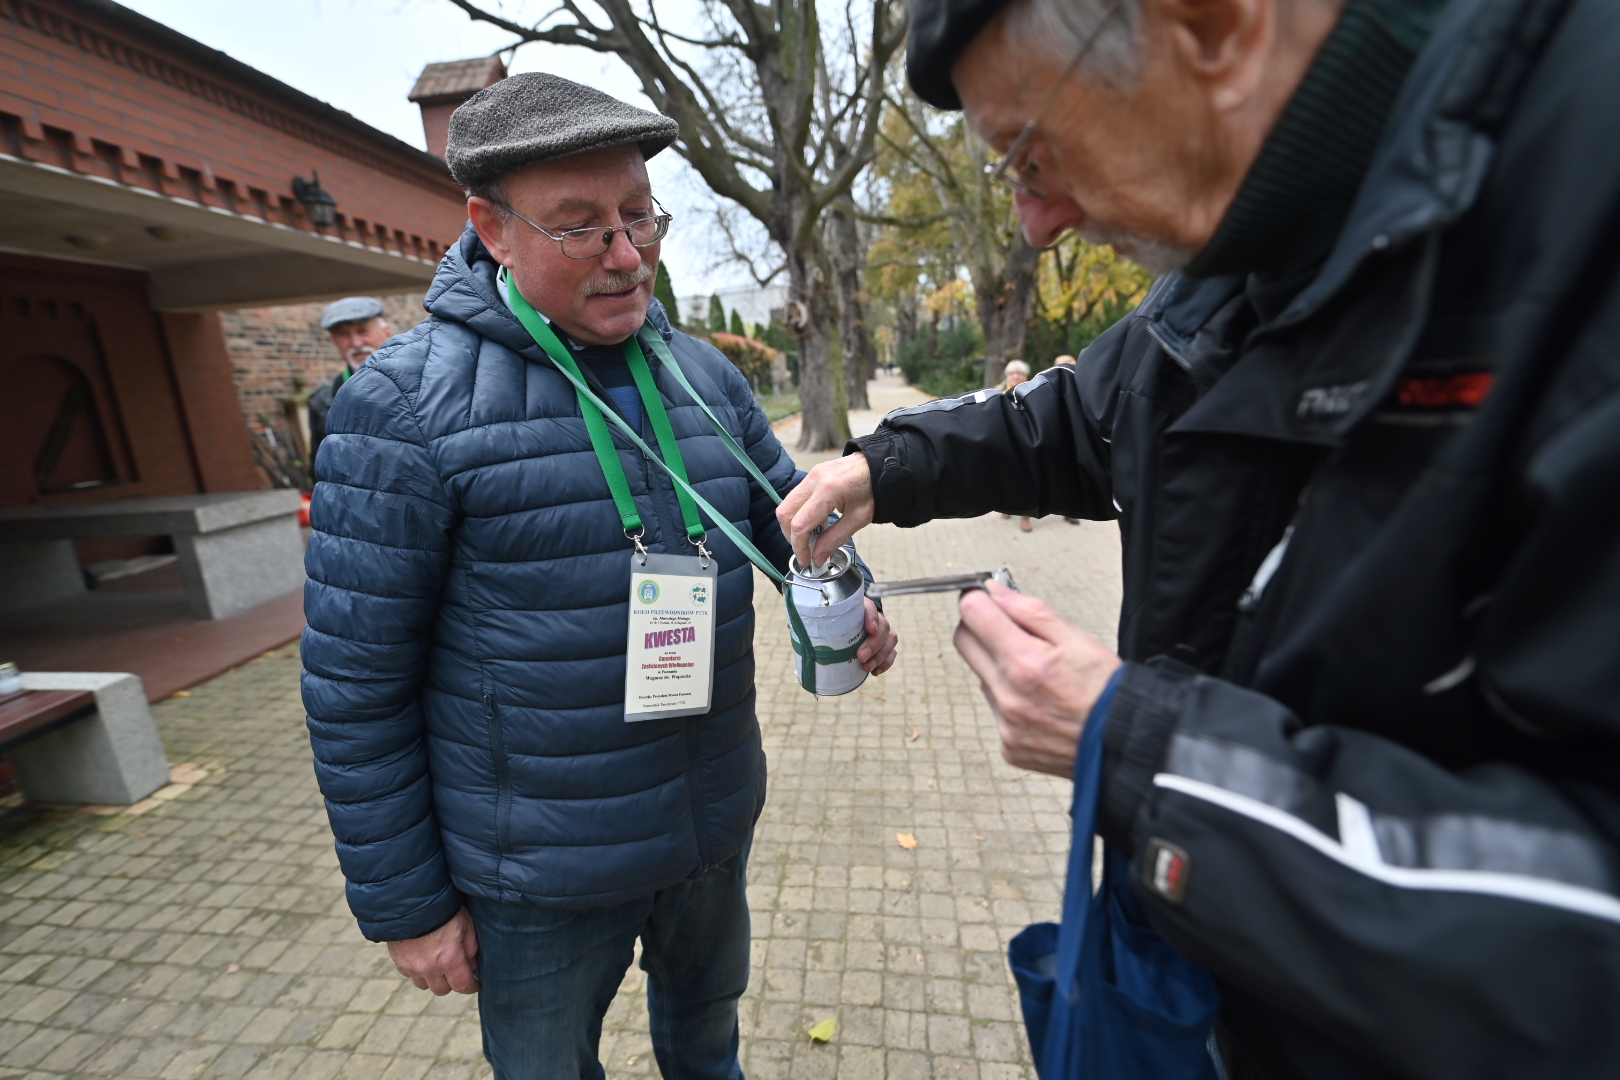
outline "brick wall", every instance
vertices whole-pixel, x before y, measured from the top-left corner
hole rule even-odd
[[[317,231],[291,189],[292,174],[318,170],[323,186],[339,203],[338,221],[325,235],[433,263],[460,234],[465,220],[464,198],[442,162],[341,112],[125,9],[66,0],[0,0],[0,152],[305,231]]]
[[[244,418],[255,428],[261,428],[260,412],[278,420],[282,414],[279,399],[297,393],[300,387],[309,392],[338,373],[343,364],[326,332],[320,330],[319,319],[323,303],[234,310],[221,313],[220,320]],[[408,330],[427,316],[422,307],[423,292],[380,297],[387,319],[396,334]]]

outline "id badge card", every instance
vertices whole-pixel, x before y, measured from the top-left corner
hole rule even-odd
[[[703,714],[710,710],[713,681],[717,567],[714,559],[653,553],[632,553],[630,559],[629,629],[626,654],[625,721],[630,722]]]

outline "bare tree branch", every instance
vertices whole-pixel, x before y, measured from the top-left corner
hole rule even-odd
[[[640,13],[632,0],[591,0],[608,21],[597,26],[575,0],[566,0],[536,23],[527,26],[474,0],[449,0],[472,19],[502,28],[519,40],[571,45],[616,55],[631,70],[656,108],[678,122],[681,132],[675,148],[713,191],[751,216],[782,254],[782,264],[772,269],[738,243],[730,222],[720,218],[735,260],[762,284],[787,272],[793,293],[808,307],[801,323],[801,390],[805,401],[807,446],[837,445],[848,424],[837,412],[826,379],[828,323],[839,307],[829,283],[831,269],[820,222],[830,206],[847,198],[845,214],[856,209],[850,191],[875,154],[888,68],[904,38],[906,15],[902,0],[844,0],[840,28],[823,30],[815,0],[701,0],[708,25],[703,31],[665,26],[653,0],[643,0]],[[870,4],[870,26],[862,23]]]

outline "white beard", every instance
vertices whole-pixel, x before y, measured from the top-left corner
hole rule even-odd
[[[1082,238],[1093,244],[1110,246],[1122,257],[1134,262],[1156,277],[1161,277],[1179,270],[1197,254],[1197,249],[1138,236],[1125,230],[1097,223],[1093,223],[1078,231]]]

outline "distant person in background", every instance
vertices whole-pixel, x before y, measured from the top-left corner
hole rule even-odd
[[[384,315],[383,303],[374,297],[350,297],[330,303],[322,313],[321,326],[329,335],[345,366],[335,377],[312,392],[308,402],[310,442],[308,463],[312,471],[317,449],[325,436],[327,417],[337,391],[376,350],[394,334]]]
[[[999,388],[1004,392],[1010,391],[1014,387],[1029,380],[1030,376],[1030,366],[1022,360],[1015,359],[1008,362],[1004,369],[1004,378]]]
[[[1009,392],[1015,387],[1029,381],[1030,375],[1030,369],[1027,363],[1017,358],[1008,362],[1004,369],[1004,379],[998,388],[1004,392]],[[1024,532],[1032,532],[1032,520],[1028,517],[1021,517],[1020,522],[1020,529]],[[1001,514],[1003,519],[1011,519],[1009,514]]]

